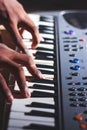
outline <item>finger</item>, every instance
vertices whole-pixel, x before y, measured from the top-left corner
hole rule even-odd
[[[11,102],[15,99],[14,98],[9,88],[8,87],[6,82],[2,74],[0,72],[0,85],[4,93],[7,98],[8,101]]]
[[[17,63],[14,64],[14,66],[12,66],[10,65],[11,67],[10,66],[10,70],[12,68],[14,70],[12,67],[16,66],[18,67],[18,64],[22,64],[20,65],[25,66],[27,67],[29,72],[35,77],[39,78],[43,78],[43,77],[42,73],[38,70],[35,64],[32,53],[30,52],[28,55],[19,53],[11,49],[4,45],[5,46],[0,46],[0,53],[1,55],[4,51],[4,55],[2,59],[2,67],[9,68],[9,67],[9,64],[5,63],[7,62],[7,58],[6,60],[5,56],[11,61],[8,61],[9,63],[12,62],[12,60]],[[12,64],[14,63],[10,63]],[[29,50],[28,51],[29,53]]]
[[[14,59],[13,60],[19,64],[20,64],[27,67],[28,71],[35,77],[40,78],[44,78],[43,74],[38,70],[35,64],[32,53],[31,54],[27,56],[26,54],[15,53]]]
[[[25,29],[30,32],[31,32],[32,36],[32,48],[35,49],[37,47],[41,40],[41,35],[40,37],[39,31],[35,24],[29,17],[25,12],[25,15],[24,20],[23,18],[20,25]]]
[[[7,30],[8,30],[11,35],[13,39],[15,44],[24,52],[25,52],[25,49],[26,47],[23,41],[19,31],[16,23],[12,23],[8,25],[6,23],[5,26]]]
[[[20,89],[23,96],[24,97],[30,97],[31,95],[27,88],[25,74],[24,76],[24,72],[21,65],[20,65],[6,57],[5,56],[2,60],[1,65],[4,65],[2,66],[6,68],[14,74]]]

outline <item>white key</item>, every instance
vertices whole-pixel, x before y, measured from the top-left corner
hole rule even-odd
[[[31,76],[31,75],[27,69],[26,67],[23,67],[25,75],[26,76]]]
[[[16,109],[23,109],[19,106],[21,105],[22,106],[24,106],[26,104],[30,104],[34,102],[40,103],[44,103],[50,105],[50,104],[54,105],[54,99],[52,98],[44,98],[46,97],[42,98],[38,98],[34,97],[36,98],[25,98],[18,100],[20,99],[14,99],[14,101],[13,101],[11,109],[13,110],[14,106],[16,106]],[[19,107],[20,107],[20,108],[19,108]]]
[[[48,71],[48,74],[42,74],[44,75],[46,79],[53,79],[54,77],[54,75],[53,74],[49,74],[49,73]],[[26,76],[32,76],[29,72],[26,67],[23,67],[25,75]],[[40,68],[42,67],[39,68],[38,66],[38,69],[45,70],[46,72],[46,70],[52,72],[54,72],[54,70],[49,68],[50,69],[46,68]]]
[[[54,109],[48,108],[50,109],[46,108],[39,108],[39,106],[35,107],[33,107],[31,108],[33,102],[34,104],[34,102],[38,104],[38,103],[42,104],[41,103],[43,104],[52,105],[54,106],[55,104],[54,103],[54,99],[52,98],[27,98],[23,99],[19,99],[21,100],[15,99],[14,100],[11,107],[11,111],[17,112],[15,111],[20,112],[27,112],[33,110],[39,110],[43,111],[50,112],[54,113]],[[29,107],[26,107],[26,105],[29,105]],[[21,105],[18,105],[19,104]]]
[[[43,83],[31,82],[26,81],[27,85],[28,86],[33,87],[34,84],[38,85],[42,85],[46,86],[46,89],[48,87],[52,87],[53,89],[54,85],[55,84],[50,83],[52,84],[49,83],[45,84],[47,83]],[[45,88],[44,87],[44,89],[45,89]]]
[[[54,65],[54,61],[48,60],[50,61],[46,60],[35,59],[35,62],[36,64],[45,65],[53,66]]]
[[[54,94],[54,90],[46,90],[34,89],[33,88],[28,90],[31,92],[31,95],[34,91],[38,93],[38,92],[42,92],[52,94]]]
[[[44,44],[39,44],[38,47],[42,47],[44,50],[44,48],[49,49],[54,49],[54,44],[48,44],[44,42]]]
[[[40,15],[36,14],[28,14],[29,17],[34,21],[37,26],[40,19]]]
[[[30,115],[25,115],[25,113],[23,112],[11,112],[10,114],[10,118],[9,119],[21,120],[32,121],[33,124],[34,121],[39,122],[54,122],[54,117],[46,117],[40,116],[36,116],[32,115],[34,116]],[[45,112],[43,111],[42,111],[43,113]],[[31,112],[33,111],[32,109]],[[26,113],[28,113],[27,111]],[[29,110],[29,112],[30,112],[30,111]],[[37,112],[37,111],[36,110],[36,112]],[[39,110],[39,112],[40,112],[40,111]],[[49,111],[49,113],[50,113],[50,112]]]
[[[23,128],[24,126],[28,126],[28,127],[32,124],[43,125],[52,127],[51,126],[53,127],[54,126],[54,122],[49,122],[49,119],[47,123],[47,119],[46,121],[39,121],[39,122],[36,120],[32,122],[32,119],[31,121],[27,120],[16,120],[13,119],[9,120],[9,126]]]
[[[40,21],[39,20],[39,25],[41,25],[53,27],[54,25],[54,23],[52,22]]]
[[[43,38],[54,39],[54,35],[53,34],[49,34],[41,33],[40,34]]]

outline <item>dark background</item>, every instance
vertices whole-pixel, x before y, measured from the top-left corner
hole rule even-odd
[[[29,11],[29,10],[32,11],[30,10],[34,11],[32,10],[37,11],[42,11],[47,10],[45,11],[50,10],[67,10],[71,9],[69,10],[73,9],[78,10],[78,9],[82,10],[86,10],[87,8],[87,0],[18,0],[24,7],[25,9]]]

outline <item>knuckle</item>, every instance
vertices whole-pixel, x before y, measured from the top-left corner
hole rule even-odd
[[[19,72],[20,73],[24,71],[21,65],[20,64],[16,66],[15,65],[13,73],[17,76],[19,76]]]

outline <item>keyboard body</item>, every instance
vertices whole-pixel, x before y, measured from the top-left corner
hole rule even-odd
[[[2,130],[46,130],[44,129],[51,130],[80,130],[87,129],[87,57],[86,59],[87,51],[87,25],[86,23],[87,19],[86,14],[87,16],[87,11],[60,11],[52,14],[50,13],[35,14],[31,14],[31,18],[35,21],[40,31],[41,36],[45,39],[41,42],[37,49],[35,53],[36,53],[35,61],[38,67],[47,78],[43,80],[36,79],[32,82],[26,81],[33,96],[29,99],[24,99],[20,96],[15,98],[14,102],[12,104],[6,103],[5,106],[5,111],[4,115],[3,120]],[[25,31],[23,37],[24,42],[28,47],[29,41],[30,34]],[[14,91],[19,91],[18,86],[15,81]],[[26,77],[30,76],[25,67],[24,69]],[[13,86],[9,80],[9,87]],[[5,117],[9,121],[5,121]],[[13,75],[10,76],[13,77]]]

